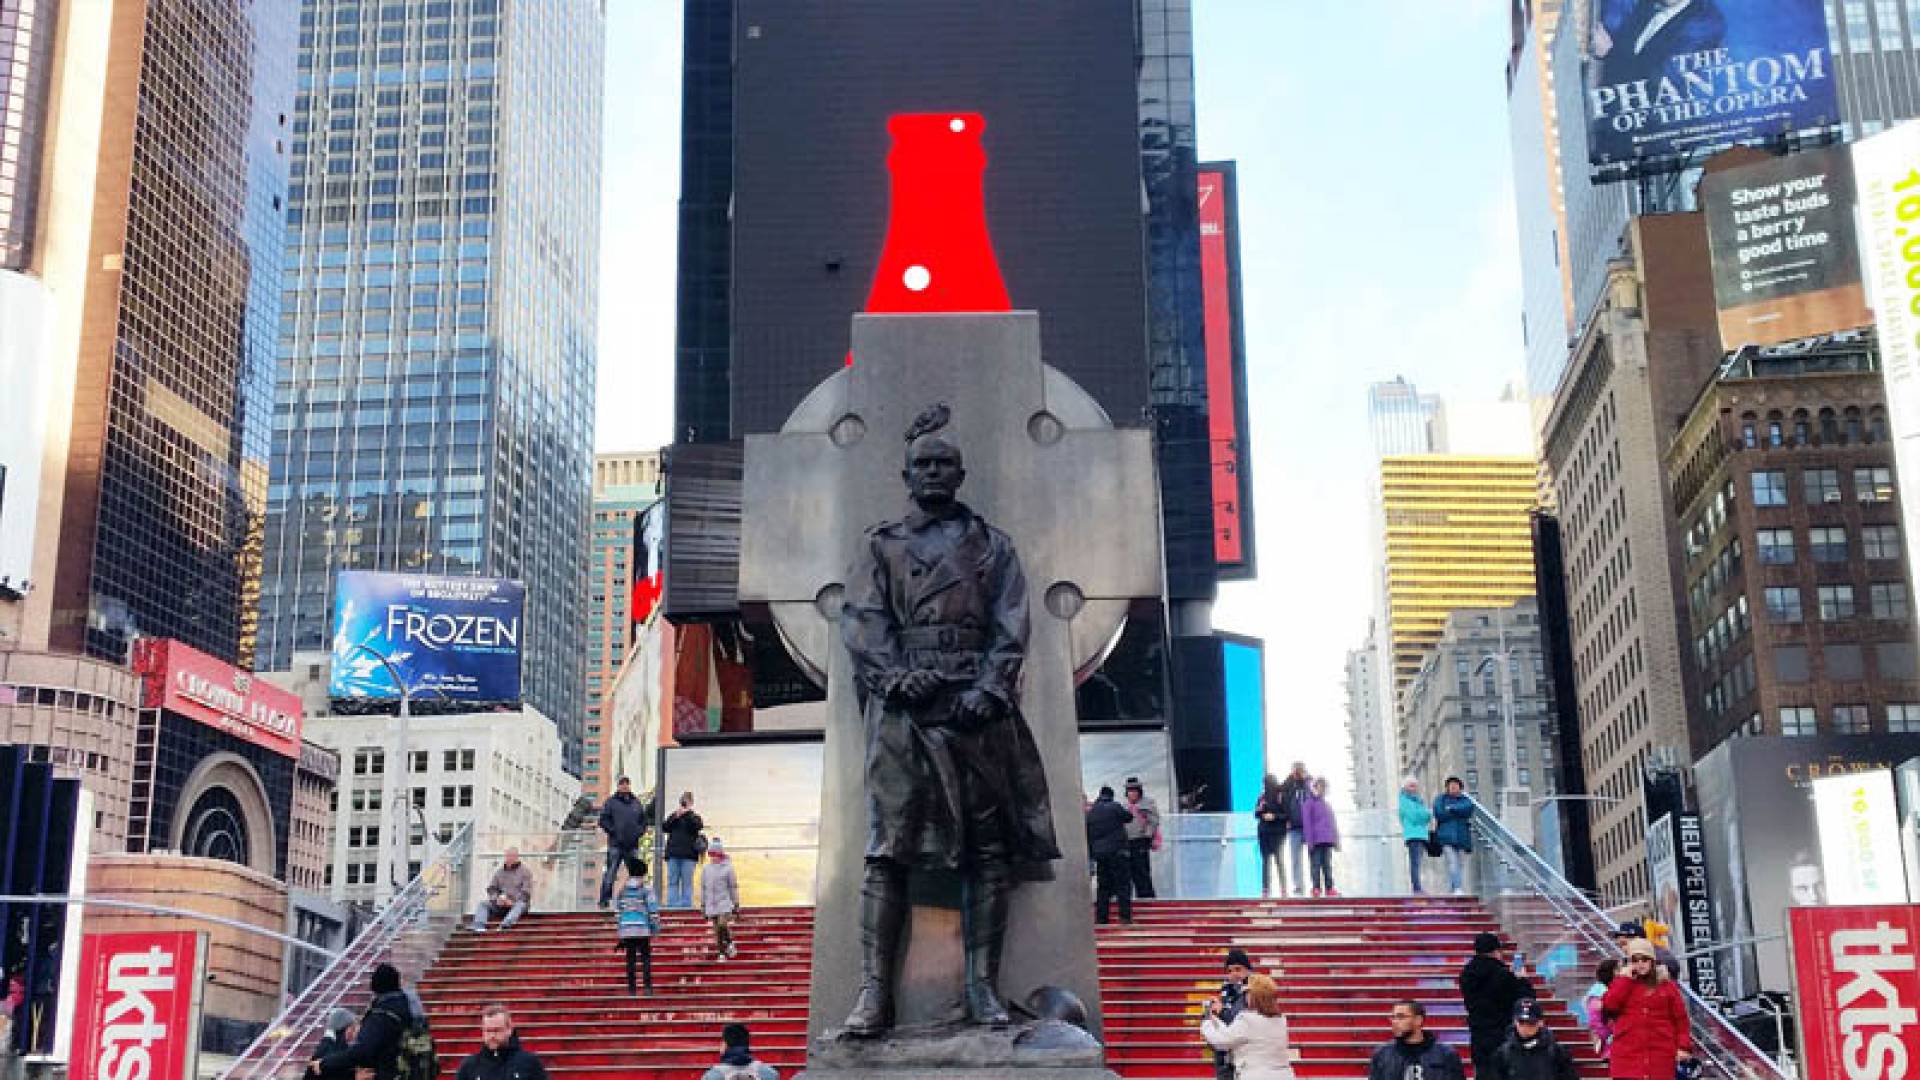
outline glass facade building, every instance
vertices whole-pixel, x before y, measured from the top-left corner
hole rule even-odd
[[[30,264],[37,209],[43,138],[47,117],[58,0],[0,0],[0,269],[21,269]]]
[[[112,11],[112,48],[104,66],[108,106],[98,149],[94,250],[107,283],[92,278],[79,302],[81,325],[49,633],[51,647],[123,662],[134,635],[169,636],[243,667],[254,661],[260,544],[266,493],[280,242],[287,164],[285,145],[293,87],[294,0],[256,3],[153,0]]]
[[[607,773],[615,758],[607,716],[617,676],[630,647],[639,643],[629,616],[635,576],[647,573],[636,542],[639,517],[662,497],[660,455],[657,451],[597,454],[594,463],[589,606],[587,620],[587,682],[582,791],[597,798],[610,794],[617,777]]]
[[[335,572],[358,568],[521,579],[527,589],[523,696],[558,724],[569,770],[579,771],[585,712],[585,631],[596,346],[603,11],[597,0],[308,0],[299,12],[299,75],[281,287],[284,295],[262,604],[263,664],[284,669],[295,651],[327,647]]]

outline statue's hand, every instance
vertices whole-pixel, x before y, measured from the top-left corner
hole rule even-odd
[[[957,707],[960,718],[969,726],[976,727],[984,725],[998,718],[1002,707],[998,698],[982,690],[972,689],[965,692],[959,700]]]
[[[894,683],[888,698],[899,704],[911,706],[923,704],[932,698],[939,690],[943,681],[939,673],[926,669],[916,669],[904,673]]]

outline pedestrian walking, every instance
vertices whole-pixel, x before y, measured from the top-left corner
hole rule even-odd
[[[496,870],[488,884],[485,897],[476,907],[472,915],[471,928],[474,933],[484,932],[491,918],[502,915],[500,931],[508,930],[522,918],[530,905],[534,884],[531,870],[521,860],[517,848],[510,847],[505,850],[502,865]]]
[[[1434,821],[1431,809],[1421,797],[1417,778],[1409,776],[1404,778],[1398,801],[1398,809],[1403,839],[1406,847],[1411,888],[1415,895],[1423,894],[1422,866]]]
[[[1286,823],[1286,841],[1291,874],[1292,895],[1305,896],[1308,888],[1305,861],[1306,848],[1298,804],[1309,793],[1310,781],[1304,762],[1296,761],[1280,786],[1281,817]]]
[[[1201,1026],[1202,1035],[1212,1047],[1232,1053],[1233,1080],[1293,1080],[1292,1056],[1287,1021],[1279,1010],[1277,986],[1267,975],[1254,975],[1247,981],[1245,1005],[1230,1022],[1220,1019],[1221,1002],[1211,999]]]
[[[1086,825],[1089,855],[1094,864],[1096,887],[1094,910],[1096,924],[1107,924],[1114,899],[1118,901],[1121,923],[1131,925],[1133,916],[1131,876],[1129,862],[1127,830],[1133,816],[1115,801],[1113,789],[1104,785],[1086,813]]]
[[[646,871],[643,863],[637,873],[627,879],[619,895],[616,919],[617,946],[625,955],[626,980],[630,996],[637,995],[636,964],[643,970],[643,985],[650,994],[653,990],[652,939],[660,930],[659,905],[653,890],[646,882]]]
[[[1324,778],[1315,778],[1306,797],[1299,803],[1303,838],[1309,849],[1313,884],[1312,895],[1317,898],[1323,895],[1336,898],[1339,894],[1333,885],[1332,855],[1339,845],[1338,829],[1334,811],[1325,798],[1327,785]]]
[[[403,989],[399,972],[391,964],[381,963],[371,972],[370,987],[374,995],[353,1036],[343,1048],[310,1060],[308,1071],[314,1076],[352,1075],[360,1070],[370,1070],[375,1080],[393,1080],[400,1075],[404,1044],[411,1029],[424,1024],[424,1019],[411,996]]]
[[[1457,777],[1448,777],[1445,783],[1445,792],[1435,800],[1432,811],[1434,823],[1433,838],[1441,845],[1450,891],[1455,896],[1464,895],[1464,868],[1466,856],[1472,851],[1471,823],[1474,807],[1473,801],[1465,794],[1463,782]]]
[[[694,871],[704,851],[704,823],[693,807],[694,797],[691,790],[680,794],[677,808],[662,822],[667,870],[667,904],[669,908],[683,909],[693,907],[693,891]]]
[[[1426,1011],[1422,1003],[1410,1000],[1395,1003],[1389,1016],[1393,1038],[1375,1050],[1370,1059],[1367,1080],[1465,1080],[1464,1067],[1455,1049],[1424,1030]]]
[[[1257,841],[1259,846],[1263,896],[1285,895],[1286,885],[1281,855],[1288,828],[1288,821],[1279,779],[1269,772],[1264,778],[1263,789],[1255,808]]]
[[[1627,946],[1628,971],[1615,977],[1603,999],[1603,1011],[1614,1027],[1608,1073],[1615,1080],[1671,1080],[1680,1062],[1692,1059],[1690,1024],[1684,998],[1649,940],[1635,938]]]
[[[350,1047],[354,1041],[359,1029],[359,1018],[349,1009],[336,1007],[330,1013],[326,1027],[326,1031],[310,1056],[313,1059],[323,1060]],[[319,1080],[353,1080],[355,1070],[351,1066],[330,1071],[323,1068],[318,1074]]]
[[[709,1068],[702,1076],[701,1080],[779,1080],[779,1072],[771,1066],[756,1060],[750,1048],[750,1032],[745,1024],[731,1023],[722,1028],[723,1051],[719,1063]]]
[[[1496,1052],[1487,1080],[1580,1080],[1572,1053],[1555,1039],[1544,1023],[1543,1010],[1535,998],[1523,998],[1514,1007],[1512,1027],[1506,1042]]]
[[[1619,961],[1609,956],[1598,963],[1595,973],[1595,981],[1583,995],[1583,1019],[1592,1038],[1596,1053],[1603,1061],[1609,1057],[1613,1031],[1611,1022],[1606,1018],[1603,1005],[1605,994],[1618,974]]]
[[[1127,831],[1130,874],[1134,896],[1140,899],[1152,899],[1156,895],[1152,877],[1151,854],[1161,846],[1160,817],[1155,800],[1146,794],[1141,781],[1136,777],[1127,777],[1125,789],[1127,808],[1132,816]]]
[[[713,927],[716,957],[721,962],[737,955],[731,932],[740,908],[738,885],[734,867],[720,838],[714,837],[707,848],[708,862],[701,875],[702,910]]]
[[[1506,1039],[1516,1006],[1521,999],[1535,997],[1535,991],[1530,981],[1515,973],[1508,965],[1510,955],[1497,934],[1482,931],[1473,940],[1474,955],[1463,968],[1459,977],[1459,988],[1465,1006],[1470,1039],[1470,1050],[1476,1076],[1488,1076],[1495,1053]]]
[[[456,1074],[456,1080],[546,1080],[547,1073],[540,1059],[522,1046],[515,1031],[509,1010],[502,1004],[490,1004],[481,1010],[481,1048],[463,1061]]]
[[[636,797],[632,790],[630,778],[623,776],[618,779],[615,793],[607,799],[600,812],[598,820],[599,828],[606,834],[608,846],[604,872],[599,895],[599,906],[604,909],[609,906],[615,889],[618,870],[624,862],[630,877],[644,873],[640,845],[648,831],[648,813],[646,804]]]
[[[1253,974],[1251,959],[1243,949],[1236,947],[1228,949],[1224,961],[1226,978],[1215,1001],[1217,1006],[1211,1013],[1223,1025],[1230,1026],[1246,1004],[1247,983]],[[1213,1050],[1216,1080],[1236,1080],[1235,1065],[1231,1050],[1217,1047]]]

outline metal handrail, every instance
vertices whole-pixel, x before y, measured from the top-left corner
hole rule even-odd
[[[1613,922],[1593,900],[1567,882],[1532,849],[1518,840],[1484,805],[1474,799],[1473,827],[1476,839],[1503,869],[1513,871],[1530,893],[1544,903],[1565,929],[1591,952],[1603,956],[1618,955],[1612,942]],[[1682,982],[1677,985],[1686,1001],[1695,1053],[1711,1076],[1732,1080],[1794,1080],[1794,1076],[1761,1051],[1715,1007]]]
[[[389,962],[402,971],[403,983],[412,986],[437,957],[459,919],[466,895],[465,880],[470,871],[473,839],[470,824],[462,828],[431,863],[389,900],[376,918],[314,980],[269,1023],[264,1031],[219,1076],[219,1080],[296,1080],[305,1073],[310,1053],[326,1031],[326,1021],[334,1008],[370,999],[369,976],[376,965]]]

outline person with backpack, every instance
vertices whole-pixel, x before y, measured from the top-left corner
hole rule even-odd
[[[633,794],[630,778],[623,776],[618,779],[615,792],[602,807],[598,819],[599,828],[606,834],[608,846],[598,905],[604,909],[610,905],[619,869],[624,862],[630,877],[644,873],[644,864],[639,848],[648,830],[648,806]]]
[[[630,995],[637,995],[636,964],[644,969],[644,986],[649,993],[653,991],[652,937],[660,931],[659,908],[654,892],[645,882],[646,868],[643,862],[636,874],[628,878],[620,893],[616,919],[618,948],[625,953],[626,980]]]
[[[1448,777],[1445,782],[1445,792],[1434,801],[1432,813],[1435,824],[1432,837],[1441,847],[1451,892],[1456,896],[1463,895],[1465,857],[1472,852],[1471,822],[1474,810],[1474,801],[1464,793],[1464,784],[1459,777]]]
[[[419,1007],[418,999],[402,988],[399,971],[389,963],[380,963],[371,973],[370,986],[374,996],[350,1045],[310,1062],[310,1072],[316,1076],[370,1069],[375,1080],[430,1080],[437,1075],[437,1060],[424,1008]]]
[[[732,927],[740,907],[738,883],[733,865],[720,838],[714,837],[708,846],[709,861],[701,876],[702,910],[714,928],[716,959],[723,961],[733,958],[737,953],[732,937]]]
[[[665,856],[667,864],[666,905],[671,908],[684,909],[693,907],[693,888],[694,870],[705,850],[704,823],[693,807],[694,797],[690,790],[680,794],[678,808],[663,821],[661,827],[665,837]]]
[[[547,1074],[544,1065],[538,1057],[522,1047],[514,1029],[510,1012],[505,1005],[493,1004],[485,1007],[481,1014],[482,1047],[463,1061],[457,1072],[456,1080],[546,1080]]]
[[[778,1071],[771,1066],[755,1059],[749,1046],[750,1032],[745,1024],[729,1023],[722,1028],[723,1050],[719,1063],[709,1068],[702,1076],[702,1080],[780,1080]]]

